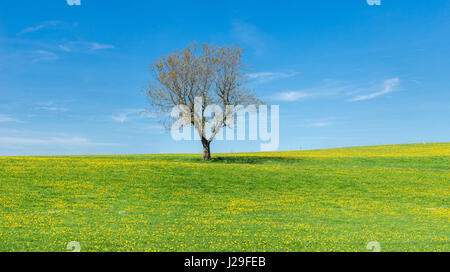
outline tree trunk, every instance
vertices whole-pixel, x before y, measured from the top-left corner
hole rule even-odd
[[[203,160],[209,160],[211,159],[210,146],[210,142],[206,139],[202,139],[203,151]]]

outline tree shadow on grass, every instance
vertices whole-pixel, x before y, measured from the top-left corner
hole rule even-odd
[[[160,157],[167,161],[181,161],[193,163],[218,164],[247,164],[251,165],[262,164],[301,164],[306,159],[302,158],[298,158],[275,156],[251,156],[229,155],[220,156],[219,154],[212,157],[212,159],[208,161],[204,161],[201,159],[201,155],[191,156],[177,156],[173,155]]]
[[[295,158],[281,157],[273,157],[267,156],[263,157],[251,156],[222,156],[218,157],[213,157],[212,160],[208,161],[210,163],[236,164],[289,164],[298,163],[302,161],[302,159]]]

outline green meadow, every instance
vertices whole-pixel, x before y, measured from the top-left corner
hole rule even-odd
[[[276,251],[349,251],[366,252],[368,242],[379,242],[382,251],[450,251],[449,236],[450,208],[450,143],[345,148],[322,150],[265,153],[213,154],[215,160],[207,162],[201,161],[201,155],[64,156],[50,157],[0,157],[0,251],[68,251],[67,244],[72,241],[79,242],[82,251]]]

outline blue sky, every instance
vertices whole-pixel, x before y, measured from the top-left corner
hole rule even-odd
[[[0,2],[0,155],[182,153],[202,152],[199,142],[176,142],[162,129],[157,120],[138,113],[147,106],[142,88],[150,80],[149,65],[157,58],[192,42],[222,44],[238,43],[246,48],[246,62],[253,67],[249,87],[271,104],[280,105],[280,150],[291,150],[348,146],[450,141],[450,83],[450,2],[445,0],[422,1],[382,0],[381,6],[370,6],[363,0],[272,1],[121,1],[81,0],[81,6],[68,6],[65,0],[45,0],[39,1],[16,0]],[[212,145],[212,152],[259,151],[259,142],[217,142]]]

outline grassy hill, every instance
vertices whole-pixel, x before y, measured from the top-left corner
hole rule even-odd
[[[199,155],[78,156],[70,157],[0,157],[0,251],[66,251],[67,242],[78,241],[81,245],[81,251],[367,251],[366,246],[369,241],[379,241],[382,251],[450,251],[449,236],[450,208],[450,143],[347,148],[309,151],[215,155],[221,160],[202,162]]]

